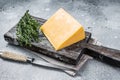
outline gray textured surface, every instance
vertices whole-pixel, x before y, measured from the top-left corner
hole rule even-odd
[[[15,52],[29,56],[39,58],[34,54],[30,53],[30,51],[26,50],[23,49],[19,47],[13,46],[4,41],[3,35],[18,22],[21,17],[27,9],[29,9],[31,14],[35,16],[47,19],[48,18],[58,9],[61,7],[65,9],[67,11],[73,16],[84,26],[86,30],[92,32],[93,36],[95,37],[107,47],[111,47],[116,49],[120,49],[120,41],[119,43],[120,37],[120,0],[73,0],[73,3],[72,0],[0,0],[0,49],[3,50],[7,50]],[[72,77],[62,72],[43,68],[34,66],[28,64],[24,64],[6,61],[2,59],[0,59],[0,80],[57,80],[106,80],[119,80],[120,78],[120,68],[113,67],[100,62],[95,60],[92,60],[88,61],[78,73],[77,77]]]

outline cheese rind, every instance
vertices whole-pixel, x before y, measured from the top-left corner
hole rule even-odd
[[[81,24],[78,23],[80,22],[77,22],[74,18],[61,8],[52,16],[52,17],[47,20],[49,21],[47,21],[42,25],[40,29],[41,29],[41,30],[45,35],[48,39],[55,49],[55,50],[59,50],[77,42],[84,39],[85,37],[85,33],[83,28]]]

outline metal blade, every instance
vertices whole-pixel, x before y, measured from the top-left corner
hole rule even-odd
[[[72,76],[75,76],[76,72],[75,70],[71,69],[70,69],[63,67],[55,65],[54,65],[43,60],[36,60],[36,59],[32,62],[30,62],[34,65],[41,66],[42,67],[51,68],[59,70],[61,70]]]
[[[40,60],[37,60],[33,61],[33,65],[34,64],[45,67],[47,68],[47,67],[56,69],[61,70],[72,76],[75,76],[76,74],[79,70],[85,63],[88,59],[92,59],[90,56],[83,54],[78,64],[76,65],[71,65],[63,63],[59,61],[57,61],[46,56],[40,55],[42,54],[38,54],[34,53],[37,55],[38,55]]]
[[[48,67],[53,68],[62,69],[63,70],[67,68],[62,68],[58,66],[56,66],[50,63],[46,62],[42,60],[34,60],[32,63],[32,64],[40,66]]]

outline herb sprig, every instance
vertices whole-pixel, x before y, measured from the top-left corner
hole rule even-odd
[[[39,30],[38,32],[40,25],[35,19],[32,18],[34,17],[30,17],[32,16],[28,13],[29,11],[28,9],[22,18],[21,18],[17,25],[17,30],[16,28],[17,31],[16,36],[17,34],[17,39],[20,45],[22,46],[26,45],[31,46],[31,42],[38,42],[39,40]]]

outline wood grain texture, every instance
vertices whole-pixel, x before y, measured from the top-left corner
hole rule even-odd
[[[81,43],[88,43],[89,40],[91,36],[91,33],[87,32],[86,33],[86,37],[85,39],[70,46],[58,51],[54,50],[54,49],[50,43],[41,31],[39,35],[40,42],[36,43],[36,42],[31,43],[32,45],[31,47],[27,46],[22,46],[30,50],[37,52],[39,54],[43,54],[45,55],[53,58],[60,61],[71,64],[76,65],[79,61],[82,54],[81,53],[82,50]],[[6,33],[5,33],[4,37],[6,41],[10,43],[15,45],[19,45],[18,41],[17,43],[16,30],[16,26],[15,26]],[[40,23],[41,26],[46,20],[41,18],[33,17],[35,19]]]
[[[23,56],[24,55],[19,55],[14,53],[5,51],[5,53],[4,51],[2,55],[1,53],[1,57],[7,59],[16,61],[23,62],[27,62],[27,57]]]

